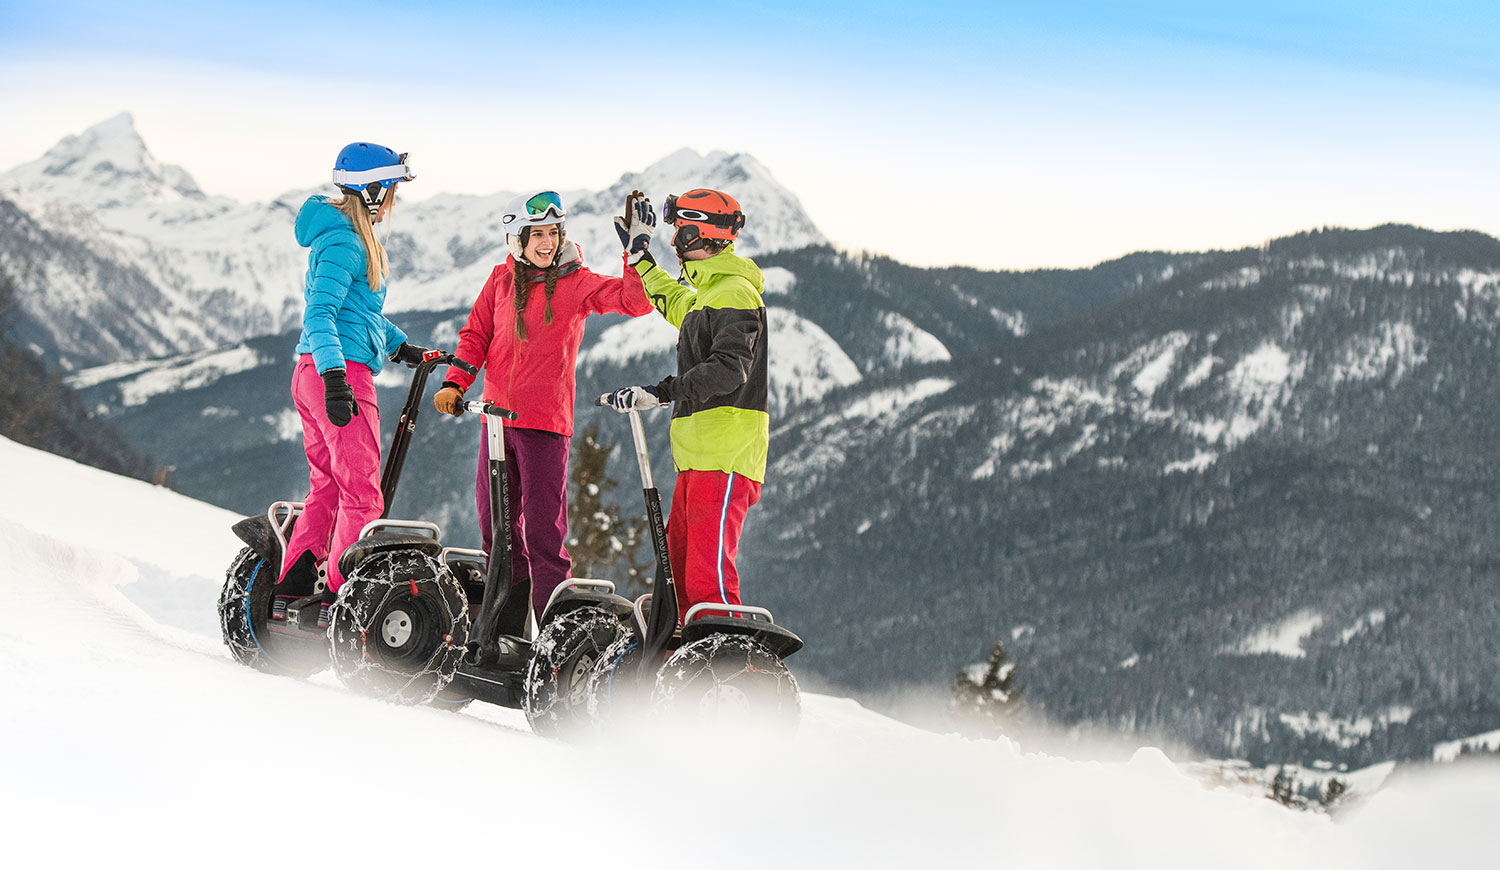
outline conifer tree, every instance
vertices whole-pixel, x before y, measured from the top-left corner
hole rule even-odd
[[[1330,811],[1338,803],[1348,795],[1348,785],[1341,779],[1334,777],[1327,782],[1319,802],[1321,807],[1326,811]]]
[[[949,707],[950,715],[959,720],[962,727],[978,736],[991,737],[1002,733],[1004,726],[1014,720],[1017,715],[1022,688],[1016,684],[1016,665],[1010,661],[1001,641],[997,640],[983,669],[969,668],[960,671],[955,675]]]
[[[1294,808],[1298,807],[1298,802],[1293,778],[1284,766],[1279,768],[1271,786],[1271,798],[1284,806]]]

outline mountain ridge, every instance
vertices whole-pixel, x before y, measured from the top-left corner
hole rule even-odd
[[[0,174],[0,200],[68,246],[93,249],[153,288],[154,305],[136,310],[112,309],[104,293],[85,299],[78,294],[102,282],[89,276],[93,266],[74,257],[56,255],[57,244],[38,250],[21,244],[13,232],[0,236],[0,265],[21,279],[20,305],[43,346],[67,369],[196,351],[291,327],[299,316],[306,253],[292,242],[291,221],[307,196],[336,193],[331,185],[286,192],[269,202],[243,203],[227,197],[204,195],[184,169],[156,161],[127,112],[65,138],[38,158]],[[605,191],[565,191],[573,214],[566,228],[592,268],[604,274],[620,274],[619,245],[609,218],[635,185],[657,198],[695,186],[733,185],[750,215],[738,247],[746,255],[826,241],[795,198],[751,155],[680,150],[641,171],[628,173]],[[509,255],[499,220],[512,191],[484,195],[442,194],[398,205],[385,232],[393,270],[389,311],[438,309],[470,304],[492,266]],[[152,340],[105,342],[97,346],[70,341],[67,328],[53,326],[79,315],[97,320],[122,319],[121,334],[152,334]],[[75,292],[66,309],[53,303],[53,285],[70,285]]]

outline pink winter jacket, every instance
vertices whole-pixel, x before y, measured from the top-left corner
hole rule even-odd
[[[573,427],[576,359],[588,315],[608,312],[640,317],[653,311],[638,272],[626,265],[623,278],[601,276],[582,266],[576,244],[568,243],[560,253],[564,260],[551,302],[553,322],[544,324],[545,295],[540,275],[533,281],[524,316],[528,339],[517,339],[515,326],[514,257],[495,267],[483,287],[460,334],[455,356],[486,370],[483,399],[516,411],[518,419],[506,425],[572,435]],[[452,366],[444,376],[466,392],[476,378]]]

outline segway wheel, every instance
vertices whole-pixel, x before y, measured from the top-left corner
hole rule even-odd
[[[226,580],[218,600],[218,608],[222,637],[233,658],[240,663],[264,672],[306,678],[326,668],[329,662],[326,640],[320,636],[312,638],[274,631],[268,626],[276,578],[276,565],[246,546],[239,553],[226,572]]]
[[[562,736],[586,728],[589,722],[587,708],[587,689],[590,675],[600,657],[625,631],[619,617],[600,607],[582,607],[548,621],[532,645],[525,676],[523,710],[534,732],[543,736]]]
[[[349,688],[372,697],[402,704],[431,703],[452,679],[467,638],[469,619],[466,599],[456,579],[429,555],[412,550],[394,550],[377,553],[360,564],[346,579],[329,614],[329,635],[332,665],[339,679]]]
[[[644,717],[649,711],[651,681],[642,677],[641,658],[644,654],[639,633],[633,627],[628,629],[602,653],[589,676],[587,693],[588,717],[595,728],[605,730],[621,721],[636,717]]]
[[[800,693],[795,679],[780,658],[752,636],[713,634],[680,647],[658,671],[651,697],[652,715],[673,717],[694,726],[733,724],[755,727],[764,726],[783,732],[795,731],[800,713]]]

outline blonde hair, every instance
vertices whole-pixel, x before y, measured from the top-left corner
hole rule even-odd
[[[382,279],[389,274],[386,252],[375,232],[367,206],[358,195],[346,193],[339,200],[329,200],[329,204],[336,208],[351,220],[356,232],[364,243],[367,263],[367,281],[372,292],[378,292]],[[394,189],[386,192],[386,197],[394,197]]]

